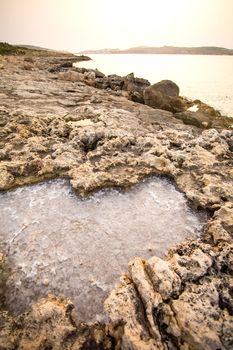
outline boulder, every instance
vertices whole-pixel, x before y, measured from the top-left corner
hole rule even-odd
[[[178,97],[179,95],[179,89],[178,85],[173,82],[174,81],[168,80],[163,80],[157,83],[152,85],[153,89],[153,90],[161,92],[161,94],[169,96]]]
[[[184,105],[182,100],[179,96],[179,87],[173,82],[169,80],[164,80],[160,82],[150,86],[145,89],[143,93],[144,100],[145,104],[153,108],[166,110],[171,112],[174,113],[182,112],[184,109]]]

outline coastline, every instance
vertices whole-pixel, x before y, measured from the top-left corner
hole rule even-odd
[[[15,318],[6,311],[0,311],[0,316],[3,326],[0,332],[0,344],[5,350],[19,344],[23,348],[45,349],[48,344],[56,349],[62,343],[65,349],[85,349],[91,343],[93,348],[114,349],[167,349],[174,348],[207,349],[220,348],[231,349],[232,343],[233,304],[230,294],[232,283],[233,214],[232,131],[221,116],[213,114],[212,124],[189,125],[180,120],[173,112],[156,109],[130,99],[134,90],[95,88],[97,76],[92,70],[80,72],[72,66],[76,56],[38,55],[0,56],[1,76],[1,113],[0,189],[4,190],[56,177],[68,177],[75,191],[84,196],[99,189],[112,186],[127,188],[150,175],[170,176],[195,208],[206,208],[212,215],[200,240],[186,242],[169,251],[165,260],[154,257],[147,262],[137,257],[130,262],[128,271],[123,275],[119,286],[115,288],[104,305],[110,319],[106,325],[75,325],[71,314],[72,302],[51,296],[35,304],[29,312]],[[0,276],[2,280],[0,290],[4,291],[8,271],[7,260],[2,255]],[[113,87],[119,86],[120,78],[115,77],[111,82]],[[200,102],[200,108],[208,109],[207,116],[212,112]],[[4,309],[4,295],[1,295],[2,307]],[[183,101],[187,108],[192,102]],[[131,79],[128,83],[138,83]],[[220,126],[216,118],[221,120]]]
[[[201,55],[197,56],[191,55],[155,55],[151,54],[147,55],[140,54],[136,55],[130,55],[99,54],[90,56],[92,60],[83,64],[77,64],[77,66],[93,69],[97,68],[106,75],[112,74],[116,74],[121,76],[125,76],[131,72],[134,72],[135,76],[147,79],[153,84],[164,79],[170,79],[180,86],[180,95],[190,99],[198,99],[218,110],[224,115],[233,118],[233,107],[232,103],[233,99],[231,74],[233,73],[232,68],[232,56],[207,56]],[[220,67],[217,71],[215,67]]]
[[[206,47],[184,47],[166,46],[161,47],[135,47],[127,49],[113,49],[91,50],[87,50],[80,52],[87,54],[160,54],[158,55],[164,54],[168,54],[177,55],[175,54],[184,55],[233,55],[233,50],[231,49],[220,47],[204,46]]]

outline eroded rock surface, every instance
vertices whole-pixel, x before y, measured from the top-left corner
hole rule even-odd
[[[143,177],[154,174],[171,176],[193,206],[209,209],[213,214],[208,224],[208,228],[201,240],[182,245],[169,253],[167,260],[144,260],[137,258],[130,263],[128,273],[123,277],[120,286],[112,292],[105,305],[110,317],[109,330],[114,339],[114,347],[125,349],[180,349],[184,350],[215,349],[232,349],[233,320],[232,281],[233,189],[232,152],[233,132],[229,130],[203,130],[184,124],[170,113],[132,102],[114,92],[108,92],[88,86],[82,82],[75,82],[58,79],[58,73],[49,71],[54,65],[54,59],[43,57],[31,63],[25,62],[23,57],[1,57],[0,108],[1,119],[0,142],[0,190],[7,190],[19,185],[31,183],[54,177],[63,176],[70,178],[73,188],[83,195],[104,187],[114,186],[127,187],[138,182]],[[1,325],[3,349],[15,348],[28,349],[33,332],[29,325],[36,323],[36,316],[33,312],[21,316],[22,326],[15,326],[16,320],[2,312],[1,317],[7,317],[7,322]],[[34,349],[48,349],[46,339],[54,346],[58,331],[55,325],[48,322],[42,327],[49,327],[47,333],[37,327],[37,336],[42,341],[34,342]],[[80,348],[66,341],[70,337],[63,333],[59,340],[67,348]],[[43,315],[43,307],[39,304],[39,315]],[[65,315],[65,304],[60,304]],[[69,328],[74,323],[69,319]],[[104,338],[108,334],[104,327]],[[95,341],[93,348],[98,348]]]
[[[109,334],[107,327],[98,323],[89,326],[84,324],[81,325],[77,328],[72,318],[71,312],[74,307],[70,300],[60,299],[50,295],[45,299],[41,299],[38,303],[33,305],[32,310],[28,313],[14,318],[6,312],[0,312],[0,345],[1,349],[50,349],[58,350],[63,349],[81,350],[92,349],[114,349],[114,340]]]
[[[146,261],[137,257],[129,263],[128,273],[122,277],[121,283],[111,294],[104,304],[114,326],[111,331],[112,335],[120,331],[122,336],[118,338],[118,347],[124,349],[216,349],[232,349],[233,345],[232,332],[233,328],[232,289],[232,254],[233,244],[222,243],[213,250],[208,243],[194,242],[179,246],[174,250],[170,252],[170,256],[165,260],[154,257]]]

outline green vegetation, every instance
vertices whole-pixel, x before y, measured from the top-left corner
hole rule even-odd
[[[27,49],[19,47],[12,45],[9,44],[4,42],[0,42],[0,55],[23,55]]]
[[[70,58],[77,57],[72,54],[67,52],[62,51],[62,52],[57,51],[43,48],[35,46],[29,45],[12,45],[5,42],[0,42],[0,56],[3,55],[24,55],[25,57],[30,56],[30,57],[35,56],[35,57],[42,56],[57,57],[57,56]]]

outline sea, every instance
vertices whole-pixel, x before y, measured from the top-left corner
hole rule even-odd
[[[148,79],[152,85],[160,80],[168,79],[173,81],[180,87],[180,95],[192,99],[199,99],[217,109],[224,115],[233,118],[233,56],[205,55],[169,55],[147,54],[90,54],[91,61],[80,62],[76,65],[83,67],[97,69],[106,75],[113,74],[124,76],[133,72],[136,77]]]

